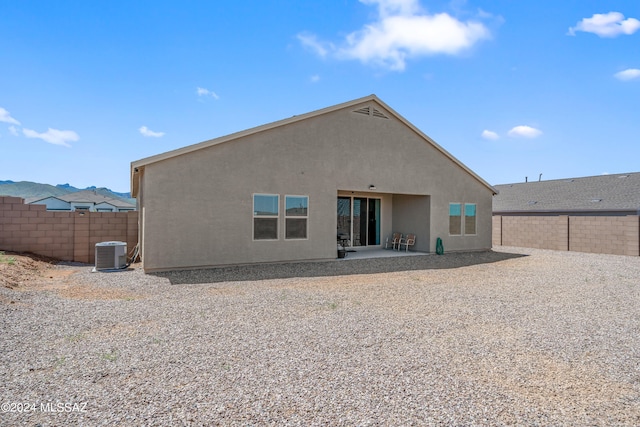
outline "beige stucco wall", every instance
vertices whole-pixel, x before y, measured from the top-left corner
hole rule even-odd
[[[392,230],[406,235],[411,233],[416,235],[416,241],[413,249],[418,251],[429,252],[430,232],[430,196],[418,196],[395,194],[393,198],[392,210],[393,220]]]
[[[414,224],[421,250],[434,250],[436,237],[442,237],[446,250],[487,249],[491,247],[491,223],[492,193],[490,189],[440,152],[395,116],[387,113],[388,119],[354,113],[356,107],[330,112],[146,165],[140,186],[144,267],[151,270],[290,260],[331,259],[336,258],[336,209],[338,192],[364,194],[382,198],[382,242],[394,226],[401,226],[394,219],[393,200],[403,200],[402,195],[418,196],[415,213],[406,207],[402,209],[405,224]],[[280,194],[280,238],[276,241],[254,241],[252,237],[253,193]],[[307,240],[284,240],[284,195],[309,195],[309,227]],[[474,236],[448,236],[449,202],[477,203],[478,235]],[[369,185],[375,185],[377,190],[369,191]]]

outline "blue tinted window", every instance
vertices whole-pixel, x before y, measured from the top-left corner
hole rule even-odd
[[[285,201],[286,216],[307,216],[308,208],[308,197],[304,196],[286,196]]]
[[[476,215],[476,205],[474,204],[465,204],[465,216],[472,217]]]
[[[278,195],[263,195],[256,194],[254,197],[254,216],[278,216],[278,202],[279,198]]]

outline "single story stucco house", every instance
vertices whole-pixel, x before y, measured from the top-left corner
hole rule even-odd
[[[492,201],[495,189],[374,95],[366,97],[131,162],[131,190],[138,203],[140,227],[140,248],[145,272],[273,262],[336,259],[338,234],[357,251],[384,247],[386,238],[394,232],[417,235],[414,251],[435,252],[437,238],[441,238],[446,252],[491,249]]]
[[[82,190],[58,196],[38,197],[33,197],[25,199],[25,204],[38,204],[45,205],[49,211],[80,211],[103,212],[121,212],[134,211],[137,206],[125,200],[109,197],[99,193],[95,190]]]

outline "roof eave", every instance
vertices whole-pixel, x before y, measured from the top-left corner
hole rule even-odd
[[[141,166],[135,167],[132,162],[131,167],[131,178],[130,184],[131,196],[132,198],[136,198],[138,197],[139,189],[139,175],[144,168],[144,166]]]

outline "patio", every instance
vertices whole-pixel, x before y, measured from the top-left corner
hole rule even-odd
[[[405,252],[404,250],[400,251],[389,248],[390,249],[379,248],[377,247],[373,248],[359,247],[356,249],[348,246],[345,258],[339,258],[340,261],[348,260],[365,259],[379,258],[402,257],[411,256],[430,255],[429,253],[423,252],[411,251]]]

